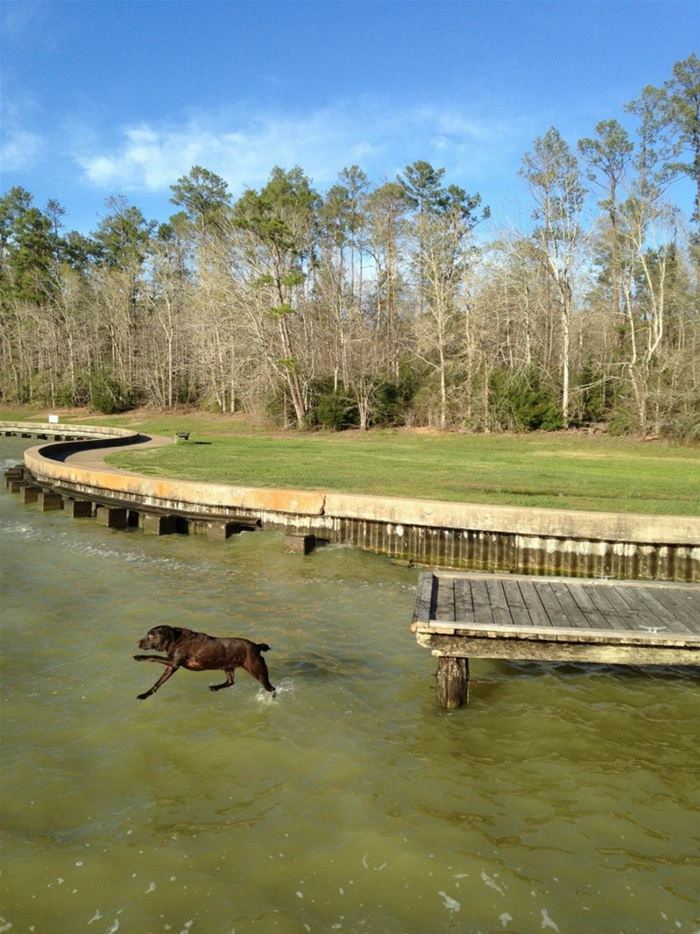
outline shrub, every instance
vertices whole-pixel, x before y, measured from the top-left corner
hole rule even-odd
[[[534,367],[520,373],[515,373],[502,369],[493,372],[490,382],[490,393],[492,410],[501,428],[508,430],[559,430],[563,424],[559,407],[559,403],[552,386],[544,382],[540,371]]]
[[[89,400],[92,408],[104,414],[113,414],[128,410],[133,404],[130,390],[124,386],[113,376],[97,373],[90,376],[89,387]]]
[[[308,415],[307,420],[310,427],[319,427],[329,430],[338,431],[357,426],[360,423],[356,404],[342,389],[334,390],[319,391],[315,396],[313,406]]]

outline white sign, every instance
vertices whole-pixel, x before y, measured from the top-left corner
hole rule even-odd
[[[55,414],[49,414],[48,416],[48,420],[49,424],[58,424],[59,422],[59,415]]]

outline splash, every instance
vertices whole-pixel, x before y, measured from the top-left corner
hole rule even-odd
[[[279,700],[281,695],[293,694],[295,690],[293,680],[289,678],[285,678],[276,685],[275,696],[274,696],[261,687],[256,694],[256,698],[257,702],[265,706],[269,706],[274,704]]]

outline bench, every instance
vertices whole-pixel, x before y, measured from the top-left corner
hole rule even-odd
[[[176,443],[180,441],[188,441],[190,436],[190,432],[185,431],[175,432]]]

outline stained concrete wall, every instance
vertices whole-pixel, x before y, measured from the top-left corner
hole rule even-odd
[[[24,453],[25,465],[37,482],[50,485],[72,495],[202,518],[247,518],[301,533],[313,533],[325,540],[350,544],[407,561],[435,566],[533,573],[569,574],[575,576],[700,581],[700,518],[567,511],[455,503],[289,489],[268,489],[147,477],[101,464],[96,458],[89,463],[80,463],[70,454],[98,445],[138,443],[143,437],[124,431],[104,437],[105,429],[91,429],[101,433],[94,442],[64,442],[31,448]]]

